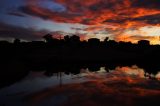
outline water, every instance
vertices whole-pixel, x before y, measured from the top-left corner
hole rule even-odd
[[[159,103],[160,91],[160,71],[155,74],[149,73],[135,65],[129,66],[121,66],[123,67],[118,66],[114,69],[108,69],[105,67],[101,67],[98,71],[89,70],[92,68],[81,68],[77,74],[73,73],[72,72],[68,73],[64,71],[60,71],[55,73],[46,71],[30,71],[25,77],[18,81],[8,86],[6,86],[0,89],[0,106],[58,106],[86,106],[90,105],[97,106],[102,105],[100,106],[110,105],[108,106],[117,105],[130,106],[151,104],[151,105]]]

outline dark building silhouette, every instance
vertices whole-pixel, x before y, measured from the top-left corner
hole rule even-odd
[[[89,45],[94,46],[98,46],[100,43],[100,39],[96,38],[92,38],[88,39],[88,41]]]
[[[18,44],[22,41],[19,39],[14,39],[13,43],[16,44]]]

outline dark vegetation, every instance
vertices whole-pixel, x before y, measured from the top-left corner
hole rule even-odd
[[[140,67],[140,68],[144,68],[146,72],[155,74],[160,70],[159,63],[160,55],[159,57],[160,51],[160,45],[150,45],[150,42],[146,40],[140,40],[137,44],[133,44],[130,42],[117,42],[113,40],[109,40],[107,37],[103,42],[96,38],[92,38],[87,41],[80,41],[80,37],[75,35],[71,36],[64,36],[64,39],[60,39],[52,38],[52,35],[48,34],[44,36],[45,41],[41,41],[23,42],[19,39],[15,39],[13,43],[5,41],[0,41],[0,69],[1,67],[0,76],[0,87],[13,83],[18,80],[26,76],[29,71],[36,71],[46,70],[46,75],[51,77],[53,73],[61,72],[65,72],[67,74],[78,74],[82,68],[88,68],[92,71],[98,71],[102,66],[106,67],[106,71],[113,69],[117,66],[127,66],[136,65]]]
[[[52,38],[52,35],[48,35],[50,34],[44,36],[45,41],[43,41],[21,42],[19,39],[15,39],[13,43],[10,43],[6,41],[0,41],[1,59],[2,57],[4,61],[10,59],[8,60],[14,59],[29,63],[33,62],[42,64],[48,62],[63,63],[67,63],[78,62],[76,63],[83,62],[105,62],[110,61],[108,62],[114,61],[112,62],[118,61],[122,62],[123,61],[149,61],[157,59],[159,59],[160,46],[158,45],[151,45],[150,46],[149,41],[145,40],[139,41],[138,44],[133,44],[130,42],[116,42],[113,40],[108,40],[108,38],[107,37],[104,41],[100,41],[100,40],[96,38],[92,38],[87,41],[80,41],[80,37],[75,35],[71,36],[64,36],[64,39],[60,39]]]

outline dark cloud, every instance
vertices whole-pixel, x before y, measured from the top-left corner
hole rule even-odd
[[[85,29],[83,28],[79,28],[71,27],[71,29],[77,31],[81,31]]]
[[[153,9],[160,9],[160,0],[133,0],[132,5],[134,7],[148,8]]]
[[[78,23],[90,25],[94,25],[98,23],[102,23],[104,19],[103,20],[103,16],[105,18],[110,17],[109,15],[113,16],[111,15],[115,14],[111,12],[117,7],[113,5],[114,3],[112,0],[107,2],[104,0],[83,0],[79,1],[67,0],[56,0],[55,2],[59,3],[60,4],[66,8],[66,9],[67,10],[58,12],[47,8],[39,6],[39,4],[38,6],[39,0],[35,0],[37,1],[37,5],[32,3],[33,1],[28,0],[32,2],[25,6],[19,7],[19,11],[29,15],[38,17],[47,20],[45,19],[50,20],[58,22],[67,23]],[[117,2],[121,4],[119,5],[125,4],[121,1],[119,1]],[[111,4],[113,8],[111,10]],[[110,10],[107,10],[108,9]],[[107,13],[109,14],[106,14]]]
[[[149,0],[54,0],[53,2],[60,4],[61,6],[65,8],[65,10],[63,11],[56,11],[38,5],[40,1],[42,5],[44,3],[43,2],[39,0],[35,0],[34,3],[32,0],[28,0],[28,4],[19,8],[19,11],[26,14],[37,17],[47,20],[49,20],[61,23],[78,23],[88,25],[108,24],[113,25],[124,27],[128,26],[128,24],[133,23],[133,21],[136,26],[141,26],[142,24],[141,23],[151,24],[155,24],[159,23],[159,21],[158,17],[152,16],[155,18],[151,18],[150,14],[151,15],[160,14],[159,5],[160,5],[160,1],[158,0],[153,1]],[[157,20],[158,20],[158,21],[154,21]]]
[[[33,16],[35,16],[39,17],[43,19],[49,19],[49,15],[44,15],[43,13],[43,15],[37,11],[36,13],[34,10],[31,10],[33,9],[27,6],[22,6],[18,8],[19,11],[26,14]],[[43,12],[42,9],[41,11]]]
[[[24,28],[16,26],[11,25],[1,22],[0,23],[0,38],[7,38],[5,39],[10,38],[17,38],[27,40],[37,40],[41,39],[42,36],[48,32],[49,31],[44,30],[36,31],[35,29],[29,28]]]
[[[60,39],[58,38],[61,38],[66,35],[74,35],[73,33],[69,33],[62,31],[54,31],[42,30],[38,30],[31,28],[25,28],[17,26],[10,25],[2,22],[0,22],[0,36],[1,40],[3,38],[7,39],[8,37],[8,39],[13,38],[17,38],[25,40],[30,40],[28,41],[35,40],[42,40],[43,36],[49,33],[53,35],[52,37]],[[78,34],[79,36],[83,38],[84,37],[87,35]]]
[[[155,14],[153,15],[149,15],[138,17],[131,20],[136,21],[143,21],[147,23],[152,25],[153,24],[160,24],[160,14]]]
[[[152,25],[160,24],[160,14],[155,14],[153,15],[147,15],[134,18],[127,18],[117,19],[117,18],[104,21],[105,24],[106,22],[113,23],[119,23],[117,24],[126,23],[127,21],[134,22],[138,22],[136,23],[141,22],[143,22],[147,24]]]
[[[79,22],[80,20],[79,18],[81,14],[77,13],[64,12],[60,12],[52,11],[48,9],[40,7],[28,6],[21,6],[20,8],[19,6],[19,11],[28,15],[29,15],[41,18],[41,19],[54,21],[59,22],[68,23],[72,23]]]
[[[25,17],[27,16],[22,13],[18,12],[8,12],[9,16],[10,15],[21,17]]]
[[[134,40],[138,40],[138,41],[143,39],[148,40],[155,39],[155,37],[153,36],[140,36],[136,35],[138,36],[134,35],[136,36],[130,36],[129,38]]]

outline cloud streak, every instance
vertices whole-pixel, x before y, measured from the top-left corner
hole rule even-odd
[[[159,20],[158,18],[160,13],[158,5],[159,3],[160,5],[159,1],[153,2],[150,0],[146,0],[148,1],[141,0],[139,5],[139,1],[135,0],[129,1],[131,0],[124,0],[126,1],[120,0],[71,0],[58,0],[52,1],[59,4],[66,8],[65,11],[55,11],[54,9],[50,9],[37,5],[38,3],[43,1],[37,0],[33,1],[29,0],[27,5],[19,8],[20,11],[29,15],[38,17],[44,19],[65,23],[78,23],[88,25],[110,24],[117,25],[114,23],[118,23],[118,25],[122,25],[120,24],[126,25],[130,23],[128,22],[135,22],[135,24],[139,25],[139,23],[144,23],[148,24],[146,20],[150,20],[152,16]],[[157,23],[151,23],[154,24],[158,24],[159,22],[158,20]]]
[[[3,38],[7,39],[12,38],[17,38],[27,40],[34,40],[41,39],[41,35],[42,37],[44,33],[45,34],[49,31],[45,30],[39,30],[39,31],[32,28],[25,28],[21,27],[8,24],[4,23],[1,22],[0,25],[0,37]]]
[[[35,17],[42,18],[40,19],[52,21],[59,23],[64,23],[81,24],[89,26],[83,31],[90,31],[101,30],[108,31],[108,34],[111,34],[115,36],[123,35],[124,31],[133,28],[139,30],[139,28],[147,26],[160,26],[160,1],[158,0],[153,0],[155,1],[149,0],[49,0],[44,1],[40,0],[26,0],[27,4],[18,8],[18,12]],[[15,13],[11,13],[11,15],[21,15],[16,13]],[[48,2],[48,6],[43,5],[43,4]],[[62,11],[58,11],[57,9],[58,8]],[[49,6],[52,5],[51,7]],[[53,7],[55,8],[50,8]],[[131,35],[134,36],[136,35]]]

